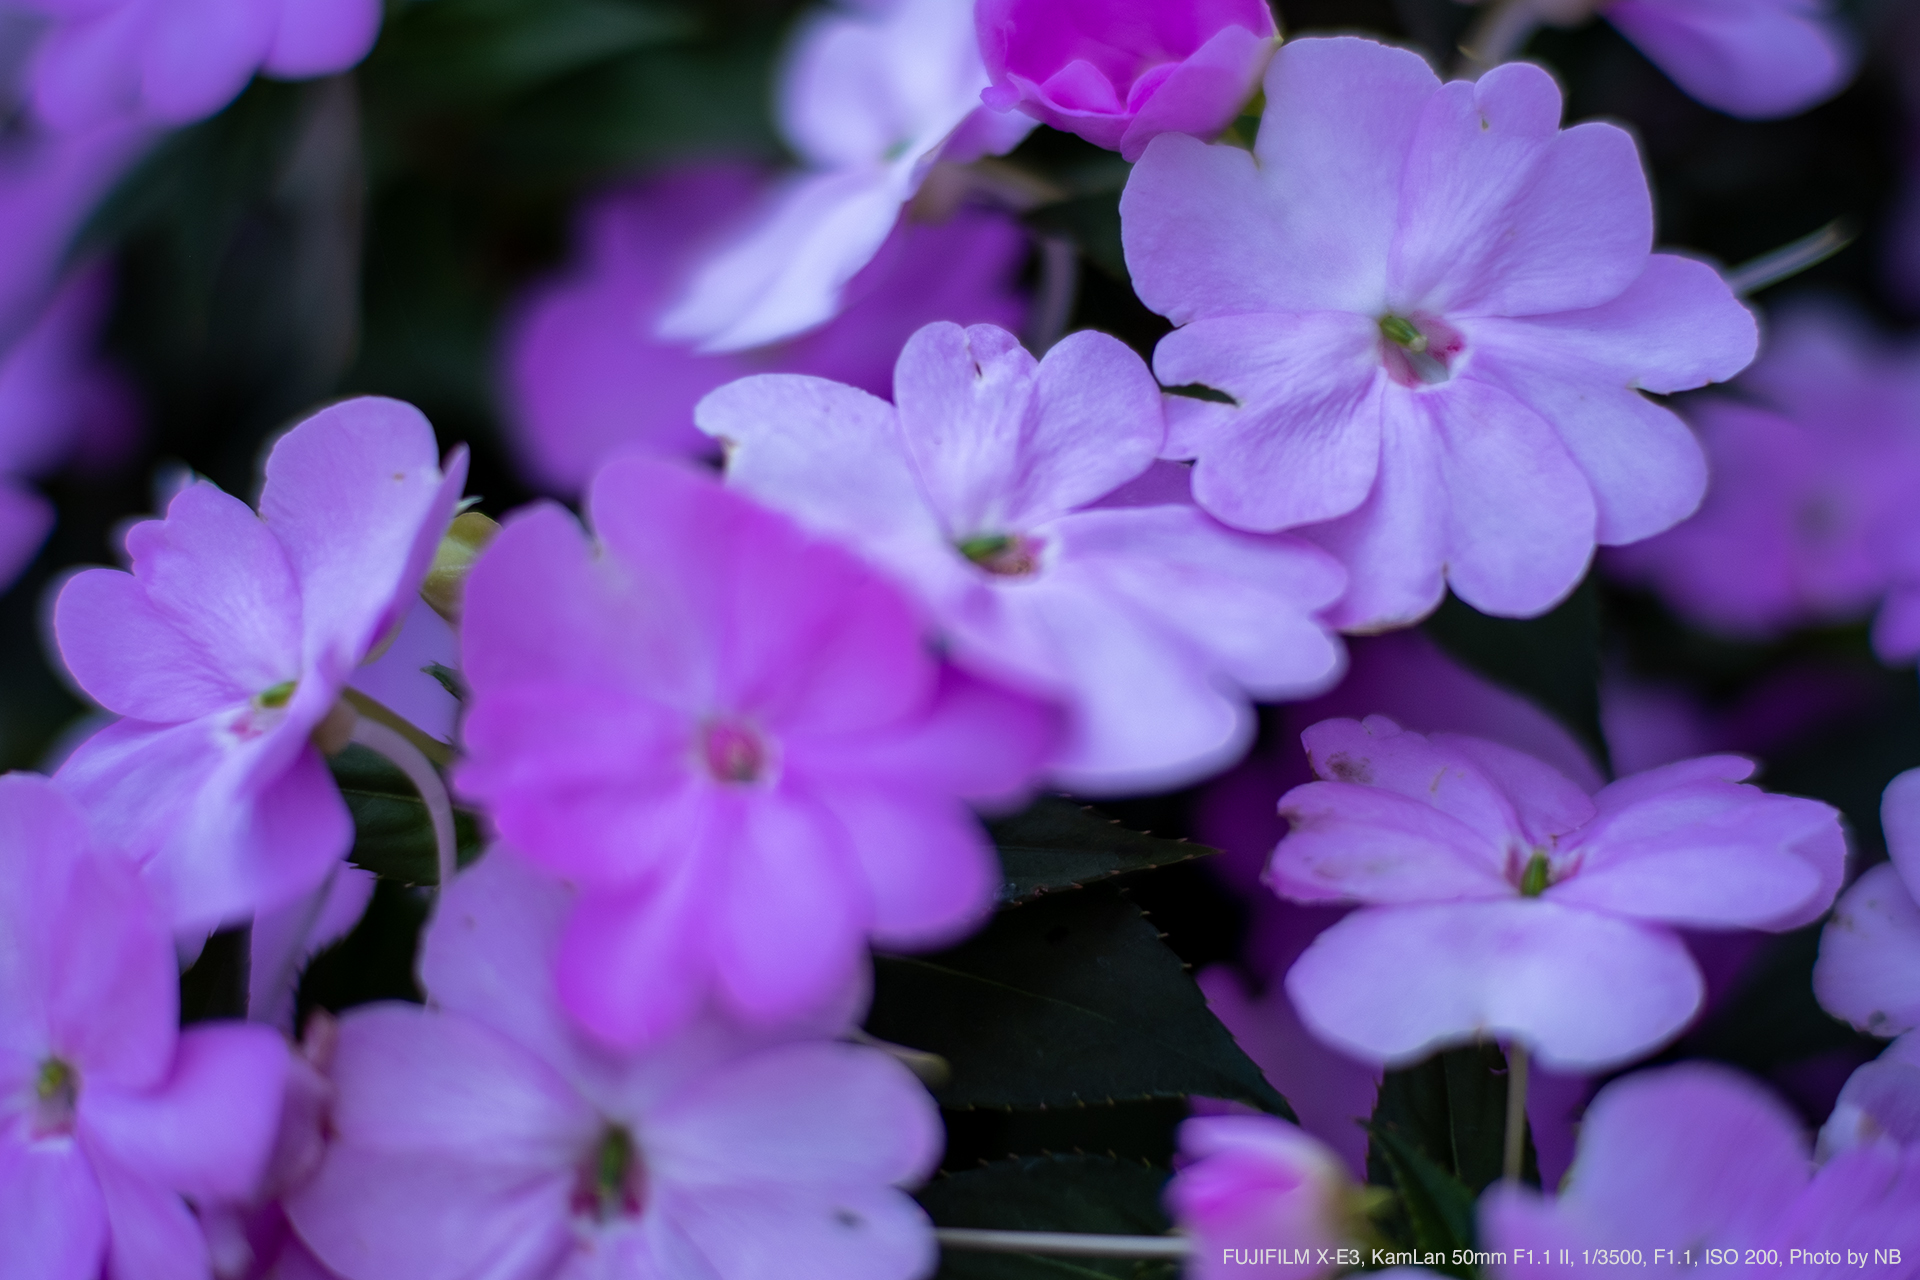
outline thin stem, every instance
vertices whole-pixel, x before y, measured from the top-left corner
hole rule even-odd
[[[1178,1236],[1136,1236],[957,1228],[938,1228],[934,1234],[943,1248],[988,1252],[1090,1257],[1161,1259],[1179,1260],[1191,1256],[1193,1247],[1191,1239]]]
[[[417,790],[427,811],[435,838],[438,883],[442,892],[452,882],[457,868],[457,849],[452,806],[443,782],[433,764],[406,736],[386,724],[364,716],[355,723],[351,740],[379,753],[401,770]]]
[[[1490,69],[1515,57],[1523,48],[1541,23],[1541,16],[1533,0],[1491,0],[1460,46],[1460,59],[1456,68],[1457,74],[1476,79]]]
[[[1071,240],[1055,236],[1044,236],[1039,239],[1040,262],[1040,287],[1030,314],[1026,344],[1036,356],[1042,355],[1059,340],[1071,320],[1079,288],[1079,258],[1077,246]]]
[[[1524,1045],[1516,1041],[1507,1050],[1508,1063],[1507,1100],[1504,1139],[1503,1177],[1509,1182],[1518,1182],[1522,1175],[1528,1123],[1526,1109],[1529,1075],[1529,1057]]]
[[[381,722],[407,738],[420,752],[437,765],[444,767],[450,765],[454,758],[452,749],[446,744],[437,740],[377,700],[357,689],[342,689],[342,698],[362,717]]]
[[[1724,278],[1735,295],[1747,296],[1781,282],[1814,266],[1837,253],[1851,243],[1856,234],[1848,220],[1837,219],[1811,234],[1726,271]]]
[[[951,1081],[951,1066],[945,1058],[935,1053],[915,1049],[875,1037],[863,1030],[856,1028],[846,1036],[849,1041],[884,1052],[906,1067],[926,1088],[938,1090]]]

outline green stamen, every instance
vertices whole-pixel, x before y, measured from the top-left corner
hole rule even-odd
[[[1519,886],[1521,896],[1530,898],[1539,897],[1549,885],[1550,868],[1546,853],[1535,850],[1524,869]]]
[[[254,703],[261,708],[277,708],[286,706],[291,699],[297,687],[297,681],[288,680],[275,684],[255,695]]]
[[[1399,316],[1390,314],[1381,318],[1378,323],[1381,331],[1387,338],[1410,351],[1418,353],[1425,352],[1428,345],[1427,338],[1408,320]]]
[[[603,1136],[595,1156],[595,1193],[602,1218],[614,1217],[622,1210],[627,1194],[627,1183],[635,1158],[634,1144],[630,1134],[623,1128],[611,1125]]]
[[[1007,535],[980,535],[961,540],[957,545],[959,552],[970,561],[978,565],[987,566],[1014,546],[1014,537]]]
[[[69,1065],[58,1059],[48,1059],[41,1067],[36,1078],[35,1089],[37,1098],[42,1102],[50,1102],[63,1098],[70,1098],[74,1090],[74,1071]]]

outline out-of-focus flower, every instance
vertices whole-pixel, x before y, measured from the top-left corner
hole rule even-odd
[[[1622,779],[1592,795],[1536,759],[1491,741],[1447,734],[1421,736],[1374,717],[1325,722],[1303,735],[1319,781],[1292,790],[1280,802],[1292,829],[1275,851],[1266,879],[1278,894],[1297,901],[1365,904],[1316,939],[1288,973],[1286,987],[1307,1026],[1334,1045],[1372,1062],[1401,1063],[1479,1036],[1510,1037],[1527,1045],[1549,1069],[1588,1070],[1618,1064],[1668,1039],[1692,1017],[1702,1000],[1701,977],[1672,927],[1785,929],[1808,923],[1826,909],[1841,881],[1846,849],[1837,813],[1827,805],[1738,785],[1754,767],[1739,756],[1705,757]]]
[[[1194,1252],[1185,1274],[1197,1280],[1218,1280],[1230,1276],[1326,1277],[1345,1267],[1333,1261],[1333,1249],[1358,1244],[1364,1223],[1361,1193],[1334,1152],[1299,1127],[1269,1116],[1225,1115],[1188,1119],[1179,1128],[1180,1155],[1191,1161],[1175,1174],[1164,1195],[1173,1217],[1194,1241]],[[1288,1261],[1274,1262],[1272,1250],[1285,1250]],[[1314,1261],[1294,1263],[1295,1250]]]
[[[176,963],[167,923],[125,858],[94,850],[85,819],[72,800],[43,778],[17,774],[0,779],[0,1132],[0,1274],[37,1280],[96,1280],[102,1274],[158,1280],[204,1280],[209,1270],[207,1242],[186,1201],[211,1202],[250,1196],[266,1165],[281,1102],[288,1057],[278,1033],[258,1026],[206,1023],[180,1032]]]
[[[1920,1035],[1909,1033],[1896,1040],[1876,1059],[1858,1068],[1843,1086],[1830,1117],[1818,1135],[1817,1154],[1824,1161],[1840,1151],[1886,1139],[1909,1149],[1920,1149]]]
[[[1711,107],[1741,118],[1764,119],[1797,114],[1833,96],[1851,80],[1857,59],[1850,42],[1829,15],[1823,0],[1608,0],[1598,11],[1690,96]]]
[[[82,689],[121,719],[92,736],[66,759],[57,780],[89,807],[105,841],[137,859],[179,928],[208,927],[277,906],[318,887],[353,842],[350,815],[311,737],[373,646],[402,619],[459,498],[467,467],[464,448],[454,450],[443,473],[432,429],[418,411],[396,401],[365,397],[335,405],[294,428],[276,443],[267,461],[259,515],[206,481],[191,483],[174,497],[164,519],[138,523],[126,536],[133,572],[96,568],[70,579],[54,606],[54,629],[62,658]]]
[[[0,356],[0,588],[11,582],[37,551],[53,523],[53,507],[21,481],[72,460],[95,467],[115,461],[129,443],[138,412],[129,388],[115,371],[100,361],[94,349],[108,299],[109,282],[104,267],[73,275],[54,296],[33,326]]]
[[[1539,67],[1507,63],[1473,83],[1441,84],[1418,55],[1355,38],[1297,40],[1280,48],[1265,77],[1268,105],[1254,153],[1171,134],[1154,140],[1131,175],[1121,203],[1127,260],[1142,300],[1182,327],[1160,341],[1154,369],[1165,385],[1203,384],[1231,395],[1233,404],[1173,399],[1166,457],[1195,458],[1194,496],[1205,509],[1242,529],[1297,529],[1346,561],[1353,583],[1333,619],[1349,629],[1380,629],[1417,619],[1437,604],[1446,585],[1483,612],[1521,616],[1546,610],[1581,580],[1596,544],[1631,543],[1673,525],[1697,505],[1706,479],[1700,447],[1678,418],[1639,393],[1676,391],[1732,376],[1753,357],[1755,321],[1708,265],[1650,251],[1653,224],[1646,180],[1631,136],[1608,124],[1559,129],[1560,91]]]
[[[1568,1274],[1567,1257],[1595,1275],[1615,1268],[1582,1261],[1587,1250],[1637,1250],[1646,1268],[1704,1266],[1706,1249],[1726,1249],[1734,1256],[1716,1274],[1812,1276],[1828,1272],[1837,1259],[1796,1257],[1796,1250],[1863,1257],[1873,1250],[1892,1251],[1899,1262],[1881,1273],[1908,1277],[1920,1269],[1920,1213],[1920,1151],[1878,1142],[1842,1152],[1815,1172],[1798,1119],[1764,1089],[1729,1069],[1702,1063],[1689,1063],[1627,1076],[1602,1090],[1586,1113],[1574,1166],[1565,1189],[1553,1199],[1512,1183],[1497,1184],[1480,1206],[1480,1241],[1510,1259],[1489,1268],[1497,1280],[1538,1280]]]
[[[59,130],[77,131],[121,120],[180,125],[210,116],[231,103],[258,71],[281,79],[303,79],[345,71],[363,59],[375,41],[381,17],[379,0],[40,0],[18,0],[23,7],[43,14],[49,22],[29,66],[29,96],[38,117]]]
[[[1332,558],[1298,539],[1253,536],[1227,529],[1187,502],[1103,508],[1098,501],[1150,469],[1165,433],[1160,391],[1140,358],[1114,338],[1087,331],[1067,337],[1038,362],[1004,329],[938,323],[919,331],[899,357],[892,405],[856,389],[814,378],[771,374],[731,384],[704,399],[695,415],[702,429],[727,444],[729,482],[860,550],[916,593],[963,665],[1067,704],[1073,723],[1053,775],[1076,790],[1118,792],[1158,788],[1212,771],[1243,749],[1252,731],[1246,692],[1273,699],[1314,691],[1336,676],[1341,645],[1314,616],[1337,598],[1345,579]]]
[[[992,85],[981,98],[997,111],[1017,110],[1136,161],[1152,138],[1168,131],[1211,138],[1234,120],[1248,101],[1279,40],[1268,0],[979,0],[976,11],[980,47]]]
[[[686,466],[630,457],[603,468],[587,496],[594,541],[566,511],[547,503],[511,516],[470,577],[462,636],[464,674],[471,688],[459,787],[488,805],[505,840],[584,889],[559,960],[562,997],[587,1026],[614,1044],[653,1042],[681,1027],[710,995],[752,1022],[788,1019],[834,993],[862,963],[868,938],[896,948],[951,939],[989,909],[997,868],[990,847],[964,801],[1007,800],[1027,785],[1056,743],[1052,709],[963,675],[930,655],[912,607],[878,574],[844,551]]]
[[[866,0],[817,15],[803,24],[787,54],[778,91],[779,125],[804,168],[764,195],[753,215],[709,253],[659,320],[655,331],[664,340],[694,343],[702,352],[737,351],[789,339],[836,316],[849,300],[849,284],[884,244],[936,162],[960,164],[1011,149],[1034,125],[1026,117],[995,113],[979,103],[988,82],[974,30],[972,0]]]
[[[1891,861],[1869,869],[1842,895],[1831,920],[1825,925],[1813,978],[1815,992],[1823,1008],[1871,1035],[1889,1037],[1920,1029],[1920,770],[1911,770],[1896,777],[1883,795],[1882,822]]]
[[[936,1253],[927,1217],[898,1186],[924,1178],[938,1159],[942,1132],[933,1102],[902,1066],[876,1050],[827,1040],[851,1027],[858,1011],[842,990],[827,1016],[775,1032],[749,1033],[710,1014],[643,1053],[616,1053],[584,1038],[564,1017],[552,977],[572,894],[501,849],[453,882],[425,933],[419,974],[434,1007],[377,1003],[344,1015],[332,1064],[334,1137],[317,1178],[287,1201],[295,1228],[324,1261],[351,1280],[480,1275],[516,1280],[593,1276],[649,1276],[747,1280],[779,1274],[870,1280],[910,1280],[931,1271]]]
[[[714,448],[693,426],[693,407],[703,394],[734,379],[765,371],[811,373],[880,393],[888,389],[897,353],[914,331],[937,318],[1018,328],[1026,307],[1014,283],[1026,256],[1026,238],[1009,215],[965,205],[944,223],[903,222],[846,288],[846,309],[830,323],[794,341],[749,352],[703,355],[653,336],[654,320],[719,223],[727,222],[763,189],[758,173],[747,167],[708,165],[677,170],[591,204],[581,216],[582,259],[568,274],[541,287],[527,300],[508,337],[509,388],[519,446],[541,483],[565,494],[581,492],[597,467],[623,450],[697,457]]]
[[[1765,353],[1734,385],[1744,398],[1698,399],[1687,410],[1707,450],[1712,479],[1706,499],[1696,515],[1658,538],[1609,553],[1608,563],[1620,576],[1654,585],[1675,611],[1729,635],[1768,637],[1792,627],[1864,617],[1885,599],[1874,640],[1885,658],[1907,658],[1920,651],[1920,512],[1912,498],[1920,486],[1920,347],[1892,345],[1835,302],[1791,308],[1770,329]]]

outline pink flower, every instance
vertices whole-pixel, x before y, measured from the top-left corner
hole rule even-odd
[[[468,756],[455,780],[489,808],[505,841],[584,888],[559,959],[562,996],[576,1016],[610,1042],[635,1046],[673,1033],[714,993],[732,1011],[761,1024],[793,1017],[836,992],[862,964],[868,938],[893,948],[953,939],[989,909],[998,868],[965,800],[1004,800],[1025,786],[1054,743],[1054,718],[1046,708],[946,668],[928,652],[914,611],[884,580],[839,548],[806,536],[788,520],[678,464],[629,457],[606,466],[586,500],[596,541],[559,507],[541,503],[510,518],[469,579],[461,644],[471,696],[464,728]]]
[[[1252,732],[1246,696],[1280,697],[1315,691],[1338,673],[1341,646],[1314,615],[1338,598],[1343,576],[1330,558],[1296,539],[1254,537],[1223,528],[1187,502],[1102,507],[1099,500],[1149,471],[1164,434],[1160,392],[1142,361],[1115,338],[1087,331],[1067,337],[1038,362],[1002,329],[939,323],[915,334],[895,367],[895,406],[853,388],[808,377],[769,375],[733,383],[704,399],[695,416],[703,430],[727,443],[730,483],[863,551],[917,595],[963,665],[1067,704],[1072,727],[1053,775],[1075,789],[1123,792],[1162,787],[1212,771],[1243,749]]]
[[[1821,1006],[1871,1035],[1890,1037],[1920,1028],[1920,770],[1909,770],[1892,780],[1882,798],[1882,824],[1892,861],[1871,868],[1845,891],[1823,933],[1813,980]]]
[[[765,187],[751,168],[714,165],[676,170],[587,206],[580,221],[584,258],[563,277],[538,288],[527,300],[508,337],[509,384],[519,448],[543,483],[560,492],[578,493],[601,463],[622,450],[695,456],[713,447],[693,426],[693,407],[703,394],[733,379],[770,370],[813,373],[881,393],[888,386],[899,349],[914,330],[936,318],[1019,326],[1026,306],[1014,283],[1027,255],[1026,237],[1008,216],[965,206],[944,223],[903,222],[846,288],[847,309],[831,322],[793,342],[737,354],[703,355],[653,337],[654,321],[716,225],[724,225]]]
[[[52,21],[34,54],[29,73],[33,106],[40,117],[58,130],[74,131],[121,119],[178,126],[217,113],[237,96],[258,71],[283,79],[303,79],[345,71],[363,59],[374,43],[381,19],[379,0],[23,0]]]
[[[1858,58],[1820,0],[1609,0],[1599,11],[1688,94],[1709,106],[1738,117],[1760,119],[1798,114],[1836,94],[1851,79]]]
[[[20,481],[72,461],[96,466],[113,461],[125,452],[138,419],[138,408],[123,378],[100,360],[94,348],[109,300],[109,281],[103,267],[78,273],[60,287],[31,328],[0,356],[0,588],[11,582],[33,557],[53,523],[53,506]]]
[[[1048,125],[1070,132],[1135,161],[1153,138],[1168,131],[1210,138],[1234,121],[1254,91],[1279,39],[1267,0],[997,0],[980,0],[976,7],[980,46],[992,84],[981,98],[998,111],[1017,109]]]
[[[1345,1268],[1332,1262],[1330,1251],[1357,1243],[1362,1222],[1357,1190],[1336,1154],[1300,1128],[1269,1116],[1224,1115],[1189,1119],[1179,1127],[1180,1155],[1191,1162],[1180,1168],[1165,1191],[1166,1204],[1181,1228],[1194,1239],[1194,1254],[1184,1273],[1193,1280],[1219,1280],[1231,1276],[1325,1277]],[[1317,1260],[1298,1265],[1290,1259],[1296,1249]],[[1269,1261],[1275,1248],[1288,1252],[1287,1262]]]
[[[1891,1276],[1914,1275],[1920,1242],[1920,1152],[1878,1143],[1843,1152],[1815,1172],[1798,1118],[1757,1084],[1725,1068],[1697,1062],[1627,1076],[1602,1090],[1587,1112],[1568,1185],[1553,1199],[1511,1183],[1496,1184],[1480,1203],[1480,1238],[1486,1248],[1516,1256],[1490,1268],[1497,1280],[1538,1280],[1575,1274],[1615,1274],[1618,1266],[1582,1261],[1585,1250],[1638,1250],[1643,1268],[1710,1266],[1714,1274],[1812,1276],[1829,1273],[1850,1247],[1858,1260],[1874,1250],[1893,1251],[1899,1265],[1878,1271]],[[1838,1259],[1796,1258],[1795,1251],[1838,1251]],[[1710,1248],[1731,1253],[1724,1263],[1709,1263]]]
[[[344,1015],[332,1067],[334,1140],[315,1181],[288,1200],[294,1227],[325,1263],[350,1280],[418,1280],[485,1275],[501,1280],[644,1276],[747,1280],[788,1273],[851,1280],[912,1280],[932,1270],[935,1246],[926,1216],[897,1186],[923,1179],[939,1158],[942,1130],[932,1101],[906,1070],[880,1052],[825,1039],[849,1028],[857,1011],[842,990],[830,1015],[774,1033],[751,1034],[710,1014],[644,1053],[615,1053],[585,1038],[564,1018],[551,977],[572,895],[500,849],[455,881],[426,930],[419,971],[433,1007],[376,1003]]]
[[[1687,412],[1705,445],[1713,478],[1699,513],[1660,537],[1609,554],[1609,566],[1628,579],[1651,583],[1678,612],[1718,632],[1767,638],[1796,626],[1849,620],[1866,615],[1898,589],[1908,557],[1919,570],[1920,520],[1910,496],[1920,482],[1920,348],[1889,344],[1853,312],[1829,303],[1788,309],[1771,328],[1763,356],[1735,385],[1742,398],[1698,400]],[[1920,653],[1920,610],[1908,611],[1889,599],[1876,626],[1875,641],[1889,659]]]
[[[1755,766],[1731,755],[1685,761],[1615,782],[1592,795],[1535,758],[1482,738],[1407,732],[1383,717],[1323,722],[1303,735],[1318,781],[1293,789],[1280,802],[1292,829],[1275,850],[1266,880],[1280,896],[1303,902],[1354,901],[1365,905],[1319,936],[1287,974],[1286,986],[1303,1020],[1319,1037],[1360,1058],[1397,1065],[1484,1035],[1518,1039],[1550,1070],[1584,1070],[1616,1065],[1667,1040],[1693,1016],[1702,998],[1701,976],[1673,927],[1787,929],[1808,923],[1823,913],[1841,882],[1846,846],[1836,812],[1824,804],[1738,785]]]
[[[71,800],[44,779],[18,773],[0,779],[0,1092],[0,1274],[37,1280],[96,1280],[103,1274],[147,1280],[206,1280],[208,1245],[186,1199],[203,1203],[248,1196],[265,1168],[279,1112],[287,1054],[278,1034],[256,1026],[208,1023],[179,1032],[176,958],[166,921],[124,858],[93,852],[85,818]]]
[[[1441,84],[1417,55],[1355,38],[1297,40],[1280,48],[1265,77],[1268,106],[1254,154],[1174,134],[1155,139],[1134,170],[1120,204],[1128,263],[1142,300],[1181,327],[1159,343],[1154,370],[1164,385],[1206,384],[1235,401],[1173,400],[1165,457],[1195,458],[1194,498],[1226,523],[1253,530],[1298,529],[1345,560],[1353,582],[1333,621],[1369,631],[1416,620],[1436,605],[1446,583],[1481,611],[1520,616],[1544,611],[1580,581],[1597,543],[1630,543],[1673,525],[1697,505],[1706,479],[1699,447],[1676,416],[1643,398],[1732,376],[1753,356],[1755,321],[1707,265],[1650,251],[1653,221],[1645,177],[1631,136],[1608,124],[1559,129],[1561,98],[1548,74],[1528,64],[1504,64],[1474,83]]]
[[[659,320],[655,331],[661,339],[694,344],[703,352],[736,351],[782,341],[828,321],[847,305],[850,283],[883,245],[937,163],[961,164],[1012,149],[1034,125],[1026,119],[1003,117],[979,105],[987,80],[974,32],[972,0],[863,0],[804,20],[786,54],[776,93],[780,129],[805,168],[768,192],[753,215],[710,251]]]
[[[365,397],[333,406],[286,433],[268,458],[259,514],[204,480],[188,485],[171,501],[165,519],[136,524],[126,537],[133,571],[90,569],[67,582],[54,607],[54,629],[62,657],[80,687],[119,719],[83,743],[61,768],[57,780],[91,809],[106,841],[138,860],[178,928],[208,927],[280,905],[319,886],[352,843],[351,820],[311,735],[332,710],[356,667],[403,616],[459,499],[466,468],[465,449],[455,450],[443,475],[432,428],[410,405]]]

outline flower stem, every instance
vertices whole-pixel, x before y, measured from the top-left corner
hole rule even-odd
[[[1516,1041],[1509,1046],[1507,1053],[1509,1069],[1508,1074],[1504,1144],[1503,1177],[1509,1182],[1518,1182],[1522,1175],[1528,1123],[1526,1108],[1529,1073],[1529,1057],[1524,1045]]]
[[[438,883],[442,891],[450,884],[457,869],[457,851],[452,805],[444,784],[433,764],[408,737],[386,724],[362,715],[355,724],[351,740],[384,756],[405,774],[417,790],[428,813],[435,839]]]
[[[1542,22],[1534,0],[1491,0],[1460,46],[1460,59],[1456,67],[1456,74],[1475,79],[1494,67],[1512,59],[1518,54]]]
[[[1847,246],[1855,237],[1855,231],[1846,219],[1837,219],[1811,234],[1726,271],[1724,277],[1730,289],[1738,296],[1747,296],[1785,280],[1818,264]]]
[[[1183,1259],[1192,1255],[1192,1240],[1179,1236],[1135,1236],[959,1228],[938,1228],[934,1234],[943,1248],[989,1252],[1091,1257],[1159,1259]]]
[[[1042,356],[1064,333],[1071,320],[1079,288],[1079,257],[1076,245],[1064,237],[1048,235],[1039,239],[1041,282],[1029,318],[1026,344],[1035,356]]]

